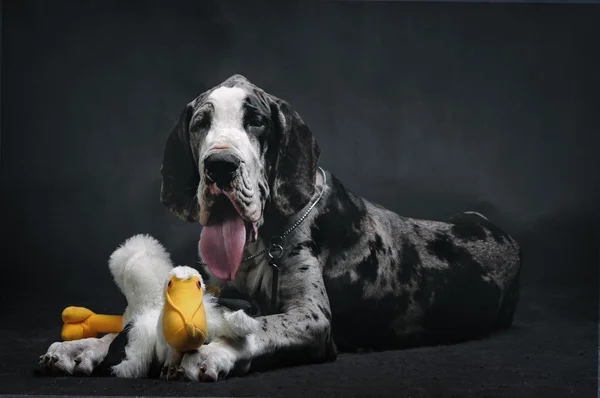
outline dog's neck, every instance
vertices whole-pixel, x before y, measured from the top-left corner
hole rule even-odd
[[[315,188],[313,194],[308,202],[304,204],[303,208],[298,212],[291,216],[285,216],[273,205],[269,204],[265,210],[264,217],[264,224],[259,228],[258,233],[259,238],[265,242],[269,242],[270,239],[277,236],[280,236],[302,217],[314,202],[319,199],[325,184],[323,173],[320,169],[317,169],[315,179]]]

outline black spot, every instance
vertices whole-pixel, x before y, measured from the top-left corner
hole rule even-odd
[[[116,365],[117,365],[127,358],[126,352],[126,348],[129,343],[129,333],[133,327],[133,323],[129,322],[111,343],[107,354],[99,365],[94,368],[92,376],[97,377],[111,376],[111,368]]]
[[[320,304],[319,303],[318,307],[321,312],[325,317],[327,320],[331,320],[331,315],[330,311]]]
[[[305,329],[307,332],[310,328],[310,325],[308,324],[305,325]]]
[[[449,268],[436,269],[432,268],[422,268],[420,282],[414,298],[424,309],[423,325],[427,338],[436,342],[456,342],[478,337],[487,333],[495,326],[496,314],[499,307],[501,290],[494,282],[484,280],[486,273],[484,269],[464,247],[457,246],[447,234],[438,233],[433,241],[428,243],[427,250],[443,262],[450,264]]]
[[[337,346],[341,351],[355,351],[359,349],[386,349],[401,348],[403,343],[397,338],[392,322],[395,318],[404,314],[409,304],[409,296],[406,292],[398,295],[389,294],[380,299],[366,298],[363,294],[363,285],[361,281],[355,282],[346,274],[338,278],[324,278],[330,302],[332,313],[332,333]]]
[[[376,252],[381,252],[383,248],[383,244],[381,236],[378,234],[376,234],[375,239],[375,240],[369,243],[369,247],[373,250],[378,251]]]
[[[369,250],[369,254],[363,258],[363,260],[358,264],[356,269],[359,276],[371,282],[373,282],[377,279],[379,267],[379,255],[385,253],[381,236],[379,234],[375,234],[375,239],[368,243]]]
[[[311,310],[311,315],[314,320],[317,321],[320,319],[318,314],[312,311]]]
[[[250,95],[245,98],[243,106],[243,118],[242,122],[245,130],[250,138],[257,140],[261,149],[261,153],[265,145],[266,139],[269,135],[269,133],[274,127],[270,116],[271,114],[270,108],[256,96]]]
[[[335,176],[330,176],[329,185],[331,192],[316,218],[314,223],[311,227],[311,234],[312,240],[315,244],[316,255],[320,254],[321,247],[327,247],[329,250],[329,258],[336,258],[337,256],[358,243],[362,236],[364,231],[363,225],[366,217],[366,208],[363,200],[346,189]]]
[[[417,236],[421,237],[422,239],[421,227],[417,224],[413,224],[413,230]]]
[[[357,266],[356,270],[360,278],[373,282],[377,279],[378,271],[379,267],[379,263],[376,252],[372,250]]]
[[[484,229],[481,225],[473,223],[459,223],[453,225],[451,229],[453,235],[458,238],[462,240],[469,241],[484,240],[488,237]]]
[[[414,275],[415,271],[421,264],[421,260],[420,255],[414,244],[406,238],[403,237],[401,249],[398,254],[398,263],[399,265],[397,274],[399,283],[403,285],[408,283]]]
[[[316,256],[318,255],[318,251],[316,247],[316,245],[312,240],[308,240],[297,244],[290,251],[288,255],[292,257],[297,256],[303,252],[305,250],[309,250],[312,255]]]
[[[487,238],[486,231],[488,231],[493,239],[498,243],[507,243],[512,241],[509,235],[502,230],[497,226],[478,214],[470,213],[460,213],[450,218],[450,222],[453,224],[452,231],[453,234],[460,239],[470,241],[479,240],[483,240]]]
[[[435,239],[427,243],[427,249],[432,255],[436,256],[439,260],[449,262],[447,263],[453,264],[457,259],[459,255],[458,248],[452,241],[451,237],[444,233],[437,233]]]
[[[268,329],[266,324],[263,324],[262,329],[264,332],[267,332],[267,328]]]

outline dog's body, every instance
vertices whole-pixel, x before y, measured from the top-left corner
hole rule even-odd
[[[180,365],[189,379],[215,380],[232,373],[235,368],[243,374],[250,368],[334,360],[337,350],[392,349],[424,344],[452,342],[483,336],[493,330],[510,326],[518,299],[518,283],[520,267],[519,248],[515,241],[477,212],[460,213],[444,223],[405,218],[352,194],[331,174],[317,168],[319,149],[310,130],[288,104],[254,86],[237,74],[187,105],[167,143],[163,165],[162,202],[182,219],[204,224],[200,247],[208,283],[230,286],[256,300],[261,308],[260,329],[248,339],[236,343],[218,339],[185,356]],[[245,261],[240,260],[271,247],[270,243],[280,243],[283,254],[274,261],[278,268],[277,299],[271,298],[274,270],[266,253]],[[224,233],[228,234],[239,244],[223,242]],[[276,238],[289,230],[284,241]]]

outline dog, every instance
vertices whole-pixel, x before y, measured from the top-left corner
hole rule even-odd
[[[200,269],[207,283],[252,299],[260,309],[258,331],[242,342],[219,338],[184,356],[178,368],[185,379],[209,381],[273,367],[333,361],[339,352],[398,349],[433,344],[446,344],[484,337],[496,330],[510,328],[518,301],[521,258],[518,242],[478,212],[463,212],[443,222],[406,218],[350,192],[335,176],[317,166],[321,150],[310,128],[287,102],[265,92],[240,74],[233,76],[187,103],[166,142],[162,166],[161,202],[172,212],[184,221],[203,225],[199,246]],[[79,352],[96,359],[108,351],[112,337],[77,343]]]

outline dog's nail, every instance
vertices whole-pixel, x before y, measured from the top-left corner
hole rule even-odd
[[[59,358],[57,357],[59,356],[53,355],[51,358],[51,362],[53,363],[57,362]]]
[[[75,365],[79,365],[82,361],[83,360],[79,357],[77,357],[76,359],[75,357],[74,363],[75,361]]]
[[[200,367],[200,371],[203,375],[206,372],[207,368],[208,367],[204,364],[203,363]]]

